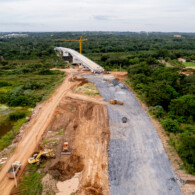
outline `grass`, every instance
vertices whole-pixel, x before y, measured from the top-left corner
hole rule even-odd
[[[15,151],[16,147],[13,147],[10,152],[11,153],[13,153]]]
[[[72,112],[74,113],[76,110],[76,108],[74,106],[71,111]]]
[[[187,67],[195,67],[195,62],[186,62],[184,63],[183,64]]]
[[[0,138],[0,151],[9,146],[14,138],[18,133],[20,128],[23,124],[27,122],[27,120],[25,119],[20,119],[16,122],[15,122],[12,130],[7,132],[5,135]]]
[[[63,128],[59,130],[60,131],[55,134],[57,135],[63,135],[65,130]]]
[[[47,140],[46,139],[43,141],[43,145],[46,145],[50,143],[54,143],[54,145],[58,145],[60,141],[60,140],[57,139]]]
[[[100,95],[100,94],[96,87],[95,87],[93,83],[87,83],[81,86],[75,87],[74,90],[76,92],[80,92],[87,95],[94,95],[92,96]]]
[[[37,172],[37,167],[33,166],[29,166],[29,170],[30,172],[25,176],[23,178],[19,184],[16,190],[17,190],[17,194],[33,195],[37,195],[41,194],[42,190],[42,183],[41,185],[42,179],[45,175],[45,174]]]

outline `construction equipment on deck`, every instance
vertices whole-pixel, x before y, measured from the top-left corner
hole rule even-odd
[[[45,151],[41,151],[37,154],[38,153],[35,153],[32,158],[31,156],[28,160],[28,163],[31,164],[37,163],[35,164],[39,165],[40,163],[42,158],[45,157],[54,157],[55,155],[53,151],[54,150],[48,149],[43,150]]]
[[[114,100],[110,100],[110,104],[116,104],[123,105],[124,104],[123,101],[119,101],[115,99]]]
[[[63,147],[63,152],[62,150],[61,154],[66,155],[72,154],[71,153],[69,150],[69,143],[68,142],[64,142]]]
[[[12,163],[12,165],[8,172],[7,173],[8,178],[13,179],[15,178],[20,169],[22,164],[21,163],[20,161],[14,161],[16,162]]]
[[[52,41],[61,41],[59,42],[66,41],[79,41],[80,53],[81,55],[82,53],[82,43],[83,41],[87,41],[89,39],[82,39],[82,37],[81,35],[79,40],[73,40],[59,39],[52,39]]]

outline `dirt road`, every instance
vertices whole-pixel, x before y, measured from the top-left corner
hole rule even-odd
[[[181,190],[178,184],[174,179],[175,175],[156,131],[150,119],[132,93],[125,85],[117,81],[110,82],[106,82],[106,76],[100,76],[86,75],[86,77],[90,82],[94,82],[100,93],[107,103],[110,100],[115,98],[124,102],[124,106],[118,105],[107,105],[109,116],[110,137],[109,152],[109,168],[110,190],[111,195],[155,195],[181,195]],[[127,123],[122,123],[121,118],[124,116],[128,118]]]
[[[8,159],[6,164],[2,167],[0,174],[0,194],[7,195],[9,195],[14,185],[14,180],[9,180],[6,175],[6,174],[10,167],[12,163],[13,162],[17,160],[22,162],[22,172],[25,167],[27,163],[27,159],[32,155],[41,139],[44,132],[48,125],[57,106],[62,98],[71,88],[74,84],[69,81],[70,76],[67,76],[63,82],[56,90],[49,100],[48,100],[42,104],[42,107],[37,116],[30,121],[26,129],[22,139],[17,146],[12,156]]]

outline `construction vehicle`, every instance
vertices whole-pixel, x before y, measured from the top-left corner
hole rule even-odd
[[[83,41],[87,41],[89,39],[82,39],[82,37],[81,35],[79,40],[73,40],[59,39],[52,39],[52,41],[61,41],[59,42],[66,41],[79,41],[80,53],[81,55],[82,53],[82,43]]]
[[[119,101],[115,99],[114,100],[110,100],[110,104],[116,104],[123,105],[124,104],[123,101]]]
[[[69,150],[69,143],[68,142],[64,142],[63,146],[63,150],[62,150],[61,154],[66,155],[72,154],[71,153]]]
[[[21,163],[20,161],[14,161],[16,162],[12,163],[12,165],[8,172],[7,173],[8,178],[13,179],[16,177],[20,169],[22,164]]]
[[[53,150],[49,149],[45,149],[44,151],[40,151],[39,153],[35,153],[32,158],[31,156],[28,160],[28,163],[31,164],[35,164],[35,162],[38,166],[39,165],[42,159],[42,158],[47,157],[54,157],[55,156]]]

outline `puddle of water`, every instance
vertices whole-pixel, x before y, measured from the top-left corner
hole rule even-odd
[[[0,125],[0,138],[4,135],[9,131],[11,130],[13,126],[9,124],[4,124],[4,123]]]

